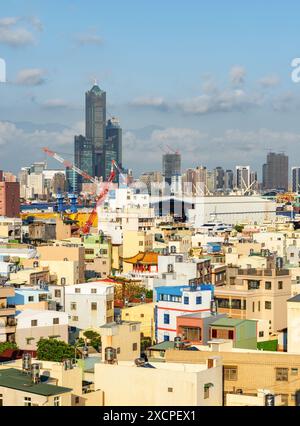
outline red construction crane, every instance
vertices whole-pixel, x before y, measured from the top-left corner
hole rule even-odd
[[[97,215],[97,209],[105,200],[108,194],[110,187],[110,186],[114,179],[116,174],[113,167],[117,165],[116,164],[113,160],[110,174],[108,178],[107,182],[105,182],[103,187],[100,193],[97,197],[96,200],[96,204],[91,213],[87,221],[83,227],[82,226],[81,230],[83,234],[87,234],[89,233],[95,219]]]
[[[47,155],[55,159],[65,166],[67,168],[69,168],[73,170],[80,175],[86,179],[89,180],[94,183],[98,183],[98,180],[94,177],[90,176],[89,174],[84,171],[83,171],[76,166],[72,163],[70,161],[66,160],[59,155],[55,152],[51,150],[46,147],[44,147],[43,150]]]

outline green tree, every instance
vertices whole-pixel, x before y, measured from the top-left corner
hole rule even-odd
[[[52,338],[47,339],[40,339],[37,345],[37,359],[42,360],[48,361],[61,362],[65,359],[73,359],[75,356],[74,347],[62,341]]]
[[[239,224],[235,225],[234,229],[238,232],[242,232],[244,228],[244,225],[240,225]]]
[[[86,330],[83,334],[89,341],[91,346],[95,349],[98,350],[101,345],[101,338],[100,334],[92,330]]]
[[[16,350],[18,349],[17,345],[15,343],[11,342],[3,342],[1,343],[0,344],[0,354],[1,354],[5,351],[9,349]]]

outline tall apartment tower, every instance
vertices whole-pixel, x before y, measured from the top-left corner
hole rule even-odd
[[[114,117],[110,118],[112,119],[107,120],[106,129],[106,138],[104,148],[104,157],[103,155],[104,163],[103,167],[104,173],[103,177],[106,181],[110,173],[112,160],[115,160],[120,167],[122,167],[122,130],[118,119]],[[119,175],[115,179],[116,183]]]
[[[224,180],[224,184],[225,190],[232,190],[234,186],[234,173],[231,169],[227,169],[225,172]]]
[[[291,186],[292,192],[300,193],[300,167],[292,167],[292,179]]]
[[[250,183],[250,166],[236,166],[236,187],[239,189],[245,190],[249,187]]]
[[[79,135],[74,137],[74,161],[76,166],[90,175],[94,177],[94,161],[92,141],[81,135]],[[85,179],[80,175],[76,174],[76,182],[77,180],[76,188],[79,192],[82,188],[82,183],[89,182],[89,181]],[[69,178],[72,176],[70,175],[67,177]]]
[[[85,103],[86,111],[86,138],[91,141],[93,152],[93,159],[94,175],[98,177],[104,176],[104,169],[103,171],[104,161],[103,156],[106,137],[106,92],[102,91],[96,83],[90,90],[86,92],[86,105]]]
[[[216,181],[216,190],[222,190],[224,189],[225,179],[225,173],[223,168],[221,167],[216,167],[214,171],[215,171]]]
[[[263,185],[264,189],[269,189],[267,190],[275,189],[279,189],[288,190],[288,156],[283,153],[279,153],[269,152],[267,156],[267,162],[263,166]]]
[[[19,217],[20,211],[20,182],[9,182],[3,181],[3,172],[1,171],[0,175],[2,176],[0,183],[0,216],[13,217]]]
[[[163,166],[162,164],[163,173],[162,173],[165,179],[165,182],[171,185],[172,179],[173,176],[177,176],[181,175],[181,157],[179,153],[167,153],[163,155]]]

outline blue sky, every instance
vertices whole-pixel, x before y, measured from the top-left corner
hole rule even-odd
[[[43,158],[39,148],[44,145],[62,152],[72,152],[73,133],[83,132],[84,108],[84,93],[91,85],[94,78],[107,93],[109,114],[118,116],[124,131],[124,166],[133,168],[136,175],[145,170],[161,169],[161,144],[169,144],[182,151],[184,167],[192,167],[202,164],[211,168],[221,165],[230,169],[237,164],[249,164],[260,172],[267,149],[284,150],[291,156],[290,166],[297,165],[300,143],[300,85],[291,81],[291,59],[300,56],[299,31],[299,18],[300,6],[296,1],[274,2],[270,5],[260,2],[180,0],[116,0],[112,2],[97,0],[64,0],[60,1],[11,0],[0,6],[0,55],[7,63],[7,84],[0,84],[0,142],[2,162],[1,167],[16,171],[20,166]]]

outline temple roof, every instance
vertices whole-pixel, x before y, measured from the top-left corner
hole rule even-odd
[[[158,263],[158,253],[154,252],[139,252],[138,254],[132,257],[128,258],[123,258],[123,260],[125,263],[136,264],[140,264],[157,265]]]

